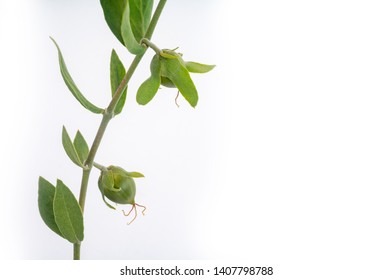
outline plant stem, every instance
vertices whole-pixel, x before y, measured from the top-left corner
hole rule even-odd
[[[94,161],[93,166],[102,171],[107,171],[107,168],[103,166],[102,165],[95,162]]]
[[[160,16],[162,12],[167,1],[168,0],[160,0],[157,6],[153,16],[151,20],[148,28],[144,37],[150,40],[154,31]]]
[[[148,47],[149,47],[155,51],[157,55],[161,55],[159,54],[163,51],[153,43],[146,38],[143,38],[140,43],[146,45]]]
[[[73,256],[74,260],[80,260],[80,248],[81,244],[79,243],[75,243],[74,246]]]
[[[108,124],[114,115],[114,110],[126,87],[137,67],[144,55],[145,51],[144,52],[136,56],[130,66],[123,79],[117,89],[109,105],[106,109],[94,140],[89,153],[88,157],[85,163],[87,169],[83,170],[79,199],[79,204],[83,213],[84,213],[84,209],[86,197],[89,178],[96,154]],[[160,0],[155,11],[145,35],[146,38],[151,39],[153,33],[159,18],[165,5],[168,0]],[[73,253],[74,260],[80,260],[80,252],[81,244],[74,244],[74,255]]]

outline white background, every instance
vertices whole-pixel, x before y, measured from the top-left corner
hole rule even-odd
[[[146,108],[136,104],[134,96],[139,84],[148,77],[150,52],[143,60],[130,84],[128,100],[123,113],[111,122],[96,158],[97,162],[107,165],[113,164],[144,173],[147,178],[138,180],[137,202],[147,206],[147,213],[127,227],[128,218],[106,207],[101,200],[96,184],[98,171],[91,176],[85,212],[85,241],[82,246],[82,259],[257,259],[265,264],[277,266],[288,279],[348,279],[390,279],[392,273],[387,270],[392,260],[391,192],[392,148],[392,38],[392,4],[388,1],[218,1],[182,1],[168,0],[152,41],[162,48],[179,48],[185,59],[216,64],[216,69],[206,75],[193,75],[201,100],[194,110],[182,98],[179,109],[174,103],[175,89],[162,89]],[[133,60],[107,27],[98,1],[2,1],[0,5],[1,174],[1,258],[6,259],[70,259],[72,247],[47,229],[40,218],[37,206],[37,182],[40,175],[53,182],[60,177],[77,195],[81,173],[68,159],[61,146],[61,128],[64,124],[72,136],[79,128],[90,144],[93,139],[101,118],[84,110],[66,89],[59,72],[56,49],[47,36],[53,36],[60,46],[72,76],[84,94],[97,105],[104,106],[110,101],[109,62],[111,48],[115,48],[126,66]]]

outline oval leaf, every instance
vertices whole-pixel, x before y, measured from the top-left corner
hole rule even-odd
[[[123,14],[127,3],[127,0],[115,0],[117,1],[109,0],[100,0],[101,6],[103,10],[105,19],[109,27],[118,40],[124,45],[124,42],[122,37],[121,26]]]
[[[151,101],[157,92],[161,83],[160,72],[161,66],[159,56],[155,55],[152,60],[150,66],[151,75],[147,80],[142,83],[137,92],[136,99],[139,105],[145,105]]]
[[[73,145],[78,156],[78,157],[83,165],[85,161],[86,161],[89,153],[89,148],[87,143],[80,131],[78,130],[74,139],[73,144]]]
[[[42,177],[39,177],[38,201],[39,210],[41,217],[46,225],[53,231],[62,237],[63,236],[58,227],[56,223],[53,208],[53,202],[55,194],[55,187],[49,182]]]
[[[185,65],[187,69],[189,72],[198,73],[206,73],[212,70],[215,66],[216,65],[208,65],[195,62],[191,62],[187,61],[189,62],[185,62]]]
[[[56,47],[58,51],[59,62],[60,66],[60,71],[64,81],[68,88],[76,99],[80,102],[80,104],[91,112],[99,114],[104,112],[104,110],[94,105],[86,99],[77,87],[68,71],[63,57],[60,49],[58,45],[54,39],[50,37],[51,41],[52,40]]]
[[[125,68],[123,65],[114,49],[113,49],[111,54],[110,69],[110,77],[112,96],[114,96],[118,87],[123,79],[126,73]],[[126,86],[122,94],[122,95],[117,104],[114,111],[115,115],[120,114],[124,106],[126,99],[127,92],[127,88]]]
[[[172,59],[161,57],[161,75],[170,79],[178,89],[180,92],[193,108],[197,105],[198,99],[198,94],[195,86],[190,76],[188,71],[178,58]]]
[[[130,18],[130,22],[131,26],[135,39],[139,42],[144,36],[150,23],[153,5],[153,0],[128,0],[129,2]]]
[[[77,165],[81,167],[83,167],[83,165],[73,144],[69,136],[65,127],[63,125],[62,134],[62,143],[65,151],[68,156],[71,160],[73,162]]]
[[[82,241],[84,237],[83,215],[80,207],[75,197],[69,188],[59,179],[57,182],[55,193],[53,206],[55,219],[57,225],[63,236],[67,240],[72,243],[78,243]]]
[[[123,40],[124,44],[130,53],[137,55],[145,51],[145,48],[143,47],[139,44],[140,40],[141,39],[137,40],[134,35],[131,25],[130,20],[130,11],[128,2],[127,2],[122,16],[121,29],[121,33]]]

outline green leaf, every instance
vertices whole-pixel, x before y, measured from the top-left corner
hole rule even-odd
[[[130,14],[130,22],[133,33],[136,40],[138,43],[144,37],[150,22],[151,18],[152,11],[153,5],[153,0],[128,0],[129,4]]]
[[[125,75],[126,71],[123,65],[114,49],[113,49],[111,54],[110,69],[110,77],[112,96],[114,96],[118,87],[123,79]],[[127,90],[127,86],[123,91],[122,95],[117,104],[114,111],[115,115],[120,114],[124,106],[126,100]]]
[[[112,172],[110,171],[104,171],[103,170],[101,179],[102,178],[101,182],[102,182],[104,189],[109,190],[115,192],[117,192],[121,190],[117,188],[115,188],[114,183],[114,177]]]
[[[195,62],[191,62],[189,61],[184,63],[187,69],[189,72],[198,73],[206,73],[212,70],[215,66],[216,65],[208,65]]]
[[[69,136],[65,127],[63,125],[62,134],[62,143],[65,151],[68,156],[71,160],[73,162],[77,165],[81,167],[83,167],[83,165],[73,144]]]
[[[91,112],[99,114],[104,112],[104,110],[94,105],[85,98],[76,85],[73,80],[67,69],[63,56],[60,49],[58,45],[54,39],[50,37],[51,41],[52,40],[56,47],[58,51],[59,62],[60,66],[60,71],[64,81],[68,88],[76,99],[80,102],[80,104]]]
[[[106,201],[104,193],[104,187],[115,190],[114,189],[114,179],[112,173],[113,172],[103,171],[100,176],[98,183],[98,186],[102,196],[102,198],[105,204],[110,208],[116,210],[116,208],[114,207]]]
[[[137,55],[145,51],[145,48],[143,47],[138,43],[141,41],[136,39],[132,30],[130,19],[130,10],[128,2],[126,2],[126,5],[122,16],[121,29],[121,33],[123,40],[124,44],[130,53]]]
[[[170,49],[162,49],[162,52],[160,54],[162,57],[172,59],[176,59],[176,58],[180,59],[181,63],[183,63],[183,61],[180,54],[174,51],[178,48],[172,50]]]
[[[161,83],[160,73],[161,65],[160,60],[158,55],[155,55],[152,60],[150,66],[151,76],[145,81],[141,84],[137,92],[136,99],[139,105],[145,105],[150,102],[157,92]]]
[[[130,177],[137,178],[143,178],[145,177],[142,173],[138,172],[129,172],[127,173]]]
[[[89,148],[87,143],[80,131],[78,130],[74,139],[73,144],[73,145],[80,160],[83,165],[85,161],[86,161],[89,153]]]
[[[55,194],[55,187],[49,182],[42,177],[39,177],[38,201],[39,210],[41,217],[46,225],[53,231],[62,237],[63,236],[58,227],[56,223],[53,208],[53,202]]]
[[[72,243],[78,243],[82,241],[84,237],[83,215],[80,207],[75,197],[71,191],[61,180],[57,180],[57,184],[56,186],[53,206],[55,219],[57,225],[62,234],[65,239]]]
[[[101,5],[103,10],[105,19],[109,27],[113,33],[122,44],[125,45],[123,39],[121,30],[122,20],[123,15],[127,2],[127,0],[100,0]]]
[[[198,99],[198,94],[195,86],[190,76],[188,71],[178,58],[172,59],[160,57],[161,61],[161,75],[171,80],[191,106],[194,107],[197,105]]]

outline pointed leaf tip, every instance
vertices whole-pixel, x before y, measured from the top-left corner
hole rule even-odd
[[[87,143],[85,139],[79,130],[78,130],[75,136],[73,143],[75,150],[83,166],[84,164],[84,163],[87,159],[89,152],[89,148]]]
[[[145,177],[142,173],[138,172],[128,172],[128,175],[133,178],[143,178]]]
[[[215,65],[211,65],[203,64],[195,62],[187,61],[189,62],[185,62],[185,65],[188,71],[194,73],[206,73],[210,71],[215,68]]]
[[[116,92],[126,73],[125,67],[124,67],[115,50],[113,49],[111,54],[110,67],[110,77],[112,96],[114,96]],[[117,104],[114,111],[115,115],[120,114],[125,104],[127,93],[127,88],[126,86],[122,94],[122,95]]]
[[[66,85],[74,97],[78,100],[81,105],[90,111],[94,113],[100,114],[104,112],[104,110],[96,106],[86,99],[82,93],[80,91],[73,80],[68,70],[66,65],[61,51],[59,46],[55,40],[51,37],[50,38],[53,42],[57,48],[61,74]]]
[[[123,14],[125,7],[127,1],[124,0],[122,1],[104,0],[100,0],[100,3],[103,10],[105,20],[107,23],[110,29],[117,39],[124,45],[124,42],[121,33],[121,25]]]
[[[82,241],[84,237],[84,233],[83,216],[81,209],[75,197],[71,191],[61,180],[57,180],[53,205],[54,214],[56,223],[63,236],[67,240],[72,243],[78,243]]]
[[[71,160],[73,162],[77,165],[83,168],[84,167],[82,162],[80,158],[79,157],[78,152],[77,152],[73,143],[65,127],[66,126],[63,126],[62,133],[62,141],[63,147],[66,153]],[[86,151],[81,152],[84,154],[85,152]]]

